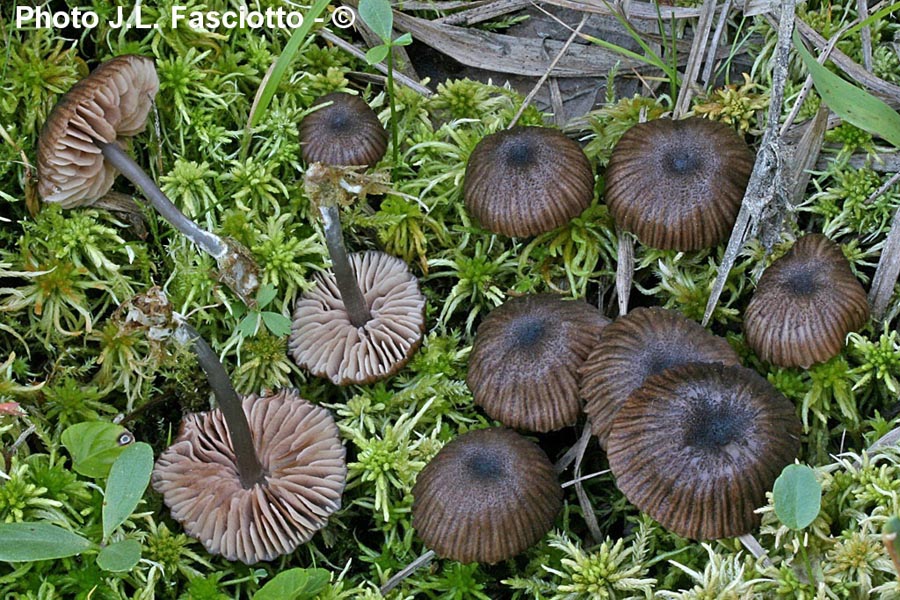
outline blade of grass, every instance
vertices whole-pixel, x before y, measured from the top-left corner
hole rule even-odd
[[[257,126],[272,100],[287,69],[315,24],[316,20],[328,6],[331,0],[317,0],[306,15],[301,26],[294,31],[284,49],[258,91],[254,99],[253,106],[244,130],[241,153],[242,158],[246,158],[248,152],[252,129]]]

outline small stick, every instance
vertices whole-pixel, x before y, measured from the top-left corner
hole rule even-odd
[[[421,555],[389,579],[379,590],[381,595],[385,596],[405,579],[418,569],[430,563],[435,555],[434,550],[428,550]]]

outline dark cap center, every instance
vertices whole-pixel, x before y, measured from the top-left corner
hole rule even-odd
[[[696,399],[689,413],[686,425],[685,444],[691,446],[705,450],[716,450],[735,442],[746,436],[753,414],[745,408],[726,402],[715,402],[708,398]]]
[[[522,168],[530,166],[536,161],[537,151],[533,143],[529,140],[514,138],[507,141],[505,151],[505,155],[506,161],[509,166]]]
[[[812,295],[818,291],[819,287],[816,276],[812,269],[808,268],[798,268],[789,270],[785,275],[785,286],[790,293],[795,296],[808,296]]]
[[[484,448],[479,448],[470,454],[465,461],[465,466],[471,477],[479,481],[494,481],[502,478],[505,474],[505,468],[503,459],[494,452]]]
[[[333,106],[324,110],[329,110],[327,122],[330,129],[335,132],[344,132],[351,128],[353,119],[353,117],[349,111],[343,107],[337,106]]]
[[[682,149],[668,151],[664,157],[664,166],[667,171],[679,175],[689,175],[698,170],[701,164],[701,160],[693,151]]]
[[[546,330],[546,323],[544,319],[536,316],[528,316],[517,319],[511,326],[512,339],[518,347],[532,348],[539,343],[544,337]]]

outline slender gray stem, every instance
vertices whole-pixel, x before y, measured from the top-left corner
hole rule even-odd
[[[95,140],[95,144],[100,148],[105,158],[130,181],[139,188],[162,217],[204,251],[217,259],[224,255],[228,249],[223,240],[216,235],[201,228],[181,212],[137,163],[116,143],[103,143]]]
[[[265,481],[265,473],[256,453],[247,419],[243,410],[241,398],[235,390],[226,371],[215,353],[209,345],[192,326],[183,322],[178,327],[180,336],[190,341],[197,356],[199,364],[206,374],[209,383],[215,395],[220,409],[223,413],[236,457],[237,468],[242,486],[246,489]]]
[[[406,578],[423,566],[431,562],[435,555],[434,550],[428,550],[421,555],[393,576],[379,589],[382,596],[387,594]]]
[[[332,267],[341,297],[352,324],[357,327],[363,326],[372,318],[366,301],[358,285],[356,276],[350,264],[340,225],[339,210],[338,206],[319,206],[324,226],[325,239],[332,263]]]

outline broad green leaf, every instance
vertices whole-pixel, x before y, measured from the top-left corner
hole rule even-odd
[[[253,595],[252,600],[313,600],[325,587],[330,579],[328,571],[316,568],[310,569],[294,568],[280,573],[267,583]]]
[[[775,482],[773,490],[775,513],[779,520],[790,529],[801,530],[813,522],[820,512],[822,489],[815,476],[813,469],[804,465],[792,464],[785,467]]]
[[[358,14],[367,26],[368,25],[385,44],[389,44],[392,36],[393,16],[391,6],[389,0],[360,0],[358,6]]]
[[[390,50],[389,45],[382,44],[369,49],[366,53],[366,60],[368,64],[373,65],[382,62],[387,56]]]
[[[402,35],[395,40],[394,39],[393,45],[400,46],[406,46],[411,44],[413,40],[411,34],[408,32]]]
[[[89,540],[55,525],[41,522],[18,522],[12,523],[0,524],[0,561],[15,562],[27,562],[39,560],[57,559],[76,555],[90,549],[93,545]]]
[[[251,337],[256,334],[259,325],[260,315],[259,311],[253,311],[242,319],[237,328],[237,331],[245,338]]]
[[[269,304],[277,295],[277,291],[275,287],[270,284],[267,284],[260,287],[257,293],[257,303],[259,308],[263,308]]]
[[[818,63],[806,49],[795,30],[794,37],[794,46],[809,71],[817,91],[828,107],[844,120],[870,133],[881,137],[895,146],[900,148],[900,115],[883,101],[840,77]]]
[[[269,330],[272,334],[278,337],[282,337],[288,335],[291,331],[292,321],[287,317],[279,313],[278,313],[268,311],[261,313],[262,319]]]
[[[112,466],[106,488],[106,492],[102,510],[103,533],[105,539],[132,514],[142,496],[149,482],[153,464],[153,453],[151,448],[147,443],[139,442],[126,448]]]
[[[137,540],[131,539],[126,539],[111,544],[103,548],[97,556],[97,564],[102,570],[113,572],[126,572],[131,570],[138,562],[141,556],[141,545]]]
[[[69,427],[61,434],[61,441],[73,458],[73,469],[78,473],[87,477],[96,478],[102,478],[107,476],[111,466],[126,446],[119,443],[125,434],[130,437],[130,433],[121,425],[105,422],[82,422]]]

